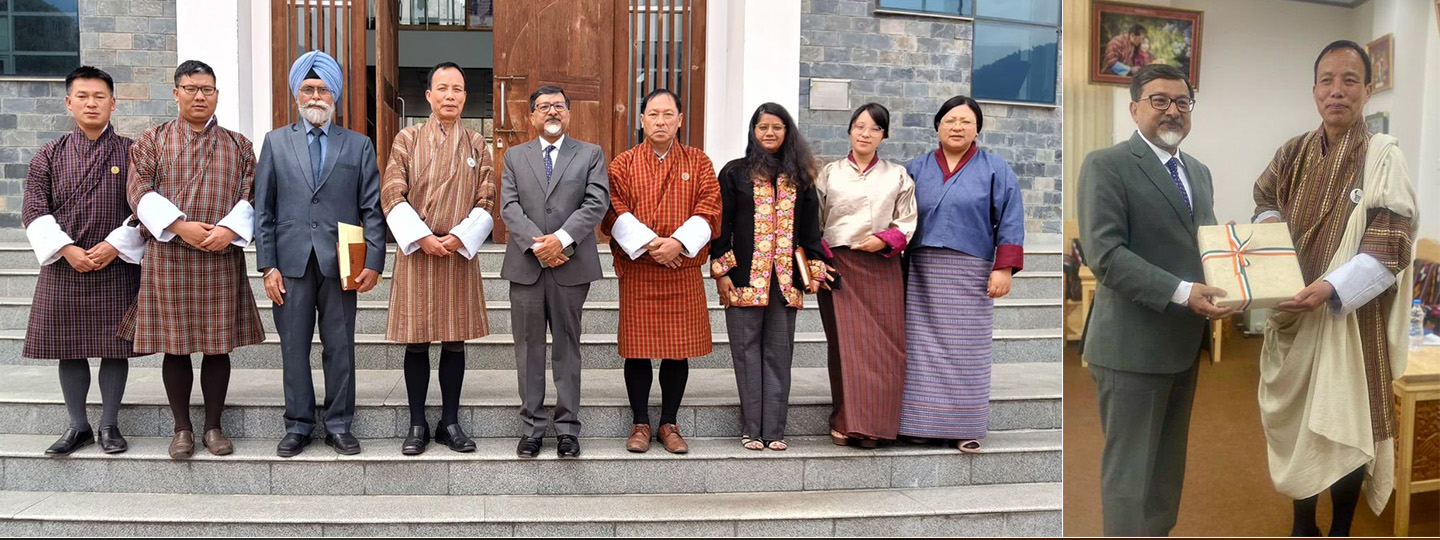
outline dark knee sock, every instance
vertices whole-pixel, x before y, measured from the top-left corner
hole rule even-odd
[[[205,430],[220,429],[222,416],[226,400],[231,372],[230,356],[226,353],[217,355],[204,355],[202,359],[201,372],[201,385],[205,407]]]
[[[429,343],[407,345],[404,359],[403,370],[410,414],[410,426],[428,426],[425,411],[425,402],[428,390],[430,372],[428,351]]]
[[[99,371],[98,381],[102,399],[102,414],[99,426],[102,428],[118,426],[118,413],[123,397],[128,377],[128,359],[120,358],[107,358],[101,360]]]
[[[1332,523],[1329,532],[1329,536],[1336,537],[1342,537],[1349,536],[1352,522],[1359,498],[1364,476],[1364,468],[1363,466],[1343,477],[1330,487],[1333,511]]]
[[[1320,531],[1316,523],[1316,510],[1318,503],[1318,495],[1303,499],[1293,501],[1294,509],[1294,519],[1290,536],[1295,537],[1320,536]]]
[[[162,379],[174,421],[174,432],[187,431],[193,431],[193,427],[190,417],[190,399],[194,376],[191,360],[188,355],[178,355],[166,354],[163,359],[162,368]]]
[[[90,428],[86,408],[86,400],[91,382],[91,376],[88,361],[84,359],[61,359],[59,363],[59,380],[70,423],[69,427],[79,431],[84,431]]]
[[[662,391],[662,413],[660,424],[674,424],[684,395],[688,376],[689,367],[687,360],[662,360],[659,371],[659,380]]]
[[[458,423],[458,412],[465,371],[465,353],[462,342],[443,342],[438,367],[438,375],[442,398],[442,413],[440,425],[445,426]]]
[[[633,423],[649,425],[650,421],[648,414],[648,400],[652,382],[651,360],[647,359],[626,359],[623,369],[623,373],[630,405],[632,409]]]

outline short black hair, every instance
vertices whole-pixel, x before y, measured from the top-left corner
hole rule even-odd
[[[967,96],[961,95],[950,98],[944,103],[934,117],[934,128],[938,133],[941,122],[948,113],[953,109],[962,105],[970,108],[973,112],[976,118],[976,134],[980,133],[983,129],[984,119],[979,103],[975,100]]]
[[[114,83],[112,78],[107,72],[92,66],[82,65],[71,72],[65,79],[66,89],[66,93],[69,94],[74,81],[78,79],[97,79],[103,81],[107,86],[108,90],[112,95],[114,92]]]
[[[209,75],[213,78],[218,79],[212,67],[204,62],[196,60],[187,60],[180,64],[176,69],[174,73],[174,82],[176,86],[179,86],[181,78],[188,75]]]
[[[1128,33],[1132,35],[1148,35],[1148,31],[1142,24],[1136,23],[1129,28]]]
[[[882,139],[888,138],[889,126],[889,112],[887,108],[877,103],[871,102],[861,106],[854,111],[850,119],[847,130],[853,129],[855,123],[861,113],[868,113],[875,124],[883,130]]]
[[[1141,93],[1144,86],[1150,82],[1158,79],[1175,80],[1180,80],[1186,85],[1190,98],[1194,99],[1194,90],[1186,74],[1174,66],[1166,64],[1148,64],[1137,70],[1131,79],[1130,90],[1132,102],[1137,102],[1142,98]]]
[[[642,100],[639,112],[643,115],[648,108],[648,104],[653,98],[664,95],[670,96],[676,106],[677,112],[683,114],[683,106],[679,97],[673,92],[665,88],[657,88],[646,95]]]
[[[1365,67],[1364,84],[1370,84],[1372,80],[1372,71],[1371,60],[1364,47],[1353,41],[1349,40],[1338,40],[1331,43],[1324,48],[1316,58],[1314,66],[1314,79],[1318,82],[1318,68],[1321,61],[1326,55],[1337,50],[1348,49],[1352,50],[1359,55]]]
[[[456,63],[447,61],[438,64],[429,71],[427,75],[427,84],[426,88],[429,89],[433,86],[433,78],[436,73],[444,69],[456,69],[461,75],[463,81],[464,74],[463,69]]]
[[[534,112],[537,99],[541,96],[559,94],[564,98],[567,110],[570,106],[570,100],[568,96],[561,87],[554,85],[543,85],[535,90],[529,97],[530,112]]]

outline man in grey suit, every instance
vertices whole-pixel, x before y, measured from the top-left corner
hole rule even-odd
[[[289,80],[302,119],[268,133],[258,162],[255,185],[257,267],[263,272],[266,294],[274,304],[273,312],[282,347],[286,434],[277,446],[277,455],[288,458],[303,452],[316,425],[316,400],[311,375],[310,352],[318,311],[326,392],[324,425],[327,443],[340,454],[359,454],[360,444],[351,432],[355,400],[354,338],[357,302],[356,290],[344,290],[339,272],[337,222],[363,226],[366,243],[365,267],[357,279],[359,293],[375,288],[386,257],[384,219],[379,203],[379,175],[375,148],[366,136],[333,124],[335,105],[342,95],[343,81],[339,64],[325,52],[313,51],[301,56],[292,67]]]
[[[537,457],[550,422],[544,409],[547,323],[553,336],[552,370],[558,396],[553,410],[559,458],[572,458],[580,456],[578,411],[581,385],[580,318],[591,282],[602,278],[594,232],[610,203],[606,159],[599,146],[565,137],[570,121],[569,100],[561,87],[541,86],[530,96],[531,124],[542,133],[538,139],[510,148],[505,154],[501,192],[501,214],[510,234],[501,276],[512,283],[509,290],[523,430],[516,454],[524,458]]]
[[[1155,64],[1143,67],[1132,78],[1130,112],[1139,130],[1129,140],[1089,154],[1082,165],[1078,189],[1080,238],[1098,285],[1082,348],[1097,386],[1104,439],[1101,480],[1104,533],[1111,536],[1165,536],[1176,523],[1184,472],[1189,419],[1195,390],[1199,352],[1211,317],[1226,317],[1234,310],[1217,308],[1210,300],[1225,293],[1204,283],[1197,241],[1197,226],[1215,224],[1210,172],[1206,166],[1177,148],[1190,130],[1190,112],[1196,103],[1187,76],[1172,66]]]

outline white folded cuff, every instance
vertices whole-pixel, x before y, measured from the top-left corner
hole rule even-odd
[[[457,251],[467,259],[473,259],[478,250],[485,240],[492,233],[494,222],[489,212],[481,208],[474,208],[467,217],[449,232],[461,240],[463,247]]]
[[[632,260],[637,259],[647,251],[647,245],[659,236],[636,218],[632,213],[626,212],[617,218],[612,228],[613,236],[620,246]]]
[[[136,209],[136,213],[143,225],[150,231],[151,235],[163,242],[168,242],[175,238],[176,234],[165,229],[178,220],[184,220],[188,217],[170,201],[163,196],[153,191],[142,196]]]
[[[694,258],[711,240],[712,231],[708,223],[704,218],[697,216],[692,216],[670,236],[681,242],[684,247],[684,256]]]
[[[418,249],[418,240],[434,234],[431,230],[418,215],[418,214],[408,202],[401,202],[394,207],[386,217],[386,221],[399,246],[405,255],[409,255]]]
[[[1335,293],[1329,301],[1334,316],[1345,316],[1379,296],[1396,283],[1397,278],[1387,267],[1372,255],[1360,253],[1322,278],[1333,286]]]
[[[573,238],[563,229],[559,229],[554,233],[556,237],[560,242],[563,249],[571,246],[574,242]]]
[[[32,221],[30,225],[26,227],[25,232],[38,261],[42,266],[51,264],[61,259],[60,250],[65,246],[74,244],[73,239],[61,229],[52,215],[46,214]]]
[[[146,246],[146,242],[139,226],[131,226],[126,223],[122,223],[107,236],[105,241],[117,250],[119,259],[132,264],[141,264],[143,259]]]
[[[234,206],[230,212],[215,225],[225,227],[236,233],[236,239],[230,243],[241,248],[248,246],[253,237],[253,223],[254,211],[253,207],[248,201],[240,200]]]
[[[1184,307],[1188,306],[1188,302],[1194,283],[1186,281],[1181,281],[1172,295],[1171,302]]]
[[[1252,218],[1252,223],[1259,223],[1272,217],[1283,222],[1283,217],[1280,212],[1273,210],[1268,210]]]

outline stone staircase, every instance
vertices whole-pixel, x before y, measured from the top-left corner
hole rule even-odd
[[[751,452],[739,446],[739,409],[722,312],[709,285],[715,353],[694,360],[679,423],[693,450],[680,457],[655,447],[647,455],[624,452],[630,417],[616,344],[618,293],[610,256],[601,255],[606,277],[593,285],[582,319],[584,456],[576,460],[556,460],[551,437],[539,459],[522,461],[513,455],[520,424],[506,282],[499,278],[502,247],[486,244],[480,257],[493,335],[467,343],[467,369],[460,418],[480,448],[464,455],[434,444],[422,456],[403,456],[397,450],[409,421],[401,368],[403,347],[383,340],[389,281],[361,297],[357,328],[357,413],[353,429],[365,449],[358,456],[340,456],[318,441],[296,458],[277,458],[273,447],[283,433],[279,338],[235,351],[224,428],[237,444],[234,455],[215,458],[201,448],[191,460],[173,461],[165,454],[173,422],[160,379],[158,355],[133,359],[120,424],[131,445],[127,453],[105,456],[93,445],[62,459],[42,455],[67,422],[53,362],[20,358],[38,266],[28,246],[12,236],[0,250],[0,535],[377,535],[798,536],[915,535],[948,536],[1060,535],[1061,494],[1060,261],[1059,250],[1028,252],[1027,270],[1016,277],[1012,294],[997,304],[991,424],[983,455],[963,455],[951,449],[899,445],[870,451],[832,446],[827,437],[830,400],[824,337],[814,302],[798,316],[787,452]],[[275,328],[256,272],[251,280],[267,329]],[[439,384],[432,378],[430,414],[432,425],[439,417]],[[99,388],[91,388],[91,422],[99,416]],[[203,418],[198,384],[191,418]],[[652,394],[652,416],[658,415],[659,389]],[[317,338],[312,361],[318,371],[320,348]]]

